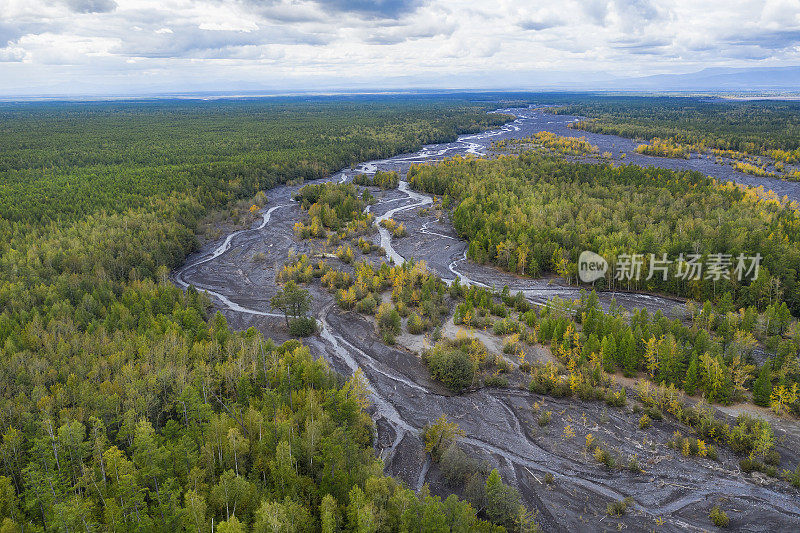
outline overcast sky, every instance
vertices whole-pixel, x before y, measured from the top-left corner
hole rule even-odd
[[[651,0],[542,0],[538,1],[368,0],[0,0],[0,94],[138,93],[155,91],[318,90],[333,88],[422,87],[529,87],[653,74],[690,72],[706,68],[800,65],[800,0],[753,1]]]

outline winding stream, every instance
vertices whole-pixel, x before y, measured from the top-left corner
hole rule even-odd
[[[376,220],[380,237],[380,245],[385,251],[387,258],[394,263],[401,266],[405,261],[404,257],[397,253],[392,245],[392,237],[388,229],[381,225],[382,222],[393,217],[400,212],[406,211],[432,203],[432,198],[426,195],[417,193],[409,189],[407,181],[399,181],[398,190],[404,193],[414,202],[409,204],[394,208],[387,211]]]
[[[636,513],[618,520],[633,530],[650,530],[658,516],[666,521],[659,530],[674,531],[707,527],[707,502],[726,495],[741,508],[752,530],[800,529],[800,501],[790,489],[753,484],[736,471],[735,466],[723,470],[711,462],[688,459],[662,460],[663,447],[644,447],[635,415],[606,411],[600,403],[538,398],[566,425],[579,423],[627,453],[646,453],[655,457],[646,474],[607,473],[581,455],[581,443],[576,444],[539,428],[530,406],[537,397],[521,390],[487,388],[453,397],[430,379],[416,354],[383,345],[375,336],[372,324],[357,316],[339,312],[328,295],[314,293],[320,304],[313,311],[320,324],[320,335],[307,339],[310,347],[345,375],[361,368],[370,390],[377,430],[376,446],[388,472],[419,489],[424,482],[441,483],[432,465],[424,459],[418,432],[443,412],[467,432],[461,444],[502,471],[503,478],[519,487],[528,506],[538,509],[540,522],[547,530],[604,529],[611,521],[602,523],[606,502],[633,495]],[[287,253],[303,245],[293,240],[292,225],[302,214],[291,196],[299,187],[281,186],[269,191],[273,206],[264,212],[258,225],[231,234],[194,255],[172,277],[183,289],[192,285],[207,292],[219,308],[238,326],[255,325],[268,334],[283,315],[270,311],[265,293],[274,292],[274,272]],[[466,243],[437,221],[409,218],[409,236],[396,242],[380,222],[396,216],[411,216],[413,211],[432,202],[432,197],[409,190],[407,181],[401,181],[398,188],[367,209],[375,213],[380,245],[396,265],[412,257],[426,260],[430,269],[451,283],[457,275],[462,283],[489,287],[507,284],[515,291],[520,289],[530,301],[540,304],[555,296],[577,298],[578,289],[518,277],[470,262],[466,257]],[[543,129],[563,135],[584,136],[603,151],[613,150],[616,163],[625,152],[625,162],[694,170],[700,169],[718,178],[771,188],[794,199],[800,198],[800,184],[748,176],[704,160],[668,160],[634,154],[635,142],[622,138],[572,131],[565,126],[577,117],[554,116],[530,109],[504,109],[499,111],[516,115],[515,120],[493,130],[459,137],[455,142],[426,146],[416,153],[361,164],[354,170],[344,170],[328,179],[345,183],[357,173],[397,169],[403,176],[412,163],[436,161],[459,154],[484,155],[493,139],[525,137]],[[650,295],[617,293],[616,298],[622,306],[669,310],[680,302]],[[665,423],[652,429],[651,438],[668,439],[675,427]],[[249,252],[268,255],[266,266],[245,260]],[[555,484],[545,488],[540,479],[547,473],[554,475]],[[722,449],[720,461],[735,465],[736,458]],[[606,305],[614,295],[603,292],[602,300]],[[583,518],[594,513],[591,523]]]

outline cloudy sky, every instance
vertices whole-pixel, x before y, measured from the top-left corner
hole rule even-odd
[[[531,1],[481,0],[87,0],[0,0],[0,94],[129,94],[166,91],[207,91],[308,90],[413,87],[527,88],[665,73],[683,73],[713,67],[800,66],[800,0],[664,0],[547,0]]]

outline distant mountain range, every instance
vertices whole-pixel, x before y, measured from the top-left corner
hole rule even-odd
[[[732,68],[717,67],[683,74],[663,74],[640,77],[620,76],[613,72],[597,70],[593,71],[522,70],[504,71],[481,70],[448,75],[446,84],[442,82],[442,77],[416,74],[377,78],[369,76],[346,78],[318,78],[277,80],[268,84],[255,80],[229,80],[224,83],[213,82],[187,85],[180,90],[172,90],[167,86],[152,86],[135,88],[128,92],[118,92],[90,85],[76,86],[69,92],[56,92],[51,89],[6,95],[0,89],[0,101],[13,100],[167,98],[188,98],[245,97],[316,94],[348,94],[392,92],[404,93],[465,91],[536,92],[544,91],[635,92],[649,93],[668,92],[701,93],[729,93],[733,96],[800,99],[800,66]]]
[[[449,89],[510,90],[630,91],[657,92],[757,92],[800,93],[800,66],[780,67],[730,68],[721,67],[704,69],[700,71],[680,74],[663,74],[640,77],[620,76],[614,72],[596,71],[577,72],[544,70],[506,71],[499,72],[481,71],[456,74],[449,77]],[[417,75],[411,75],[385,79],[377,83],[373,80],[364,80],[360,85],[366,87],[406,88],[415,89],[425,88],[430,90],[443,89],[440,80],[433,80]],[[350,86],[360,86],[357,81]]]
[[[739,68],[709,68],[693,73],[656,75],[637,78],[626,78],[591,84],[596,88],[605,88],[627,90],[681,91],[690,90],[713,91],[739,91],[772,90],[800,91],[800,66],[787,66],[789,67]]]

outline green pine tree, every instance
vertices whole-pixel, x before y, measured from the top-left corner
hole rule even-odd
[[[335,533],[338,528],[338,506],[334,497],[327,493],[323,498],[320,507],[320,513],[321,531],[324,533]]]
[[[620,351],[623,361],[625,375],[629,377],[635,375],[638,370],[639,365],[639,361],[636,349],[636,343],[633,334],[630,329],[629,329],[623,339],[622,347]]]
[[[689,395],[693,395],[696,391],[699,384],[699,361],[696,352],[694,352],[687,370],[683,385],[684,385],[684,391]]]
[[[603,338],[601,349],[601,356],[604,369],[606,372],[611,373],[615,371],[615,362],[617,355],[617,347],[613,335],[608,335]]]
[[[497,469],[493,469],[486,481],[486,496],[487,500],[486,513],[490,520],[496,524],[507,526],[512,524],[514,519],[518,514],[521,503],[520,496],[517,490],[507,485],[503,482]]]
[[[753,402],[758,405],[765,406],[769,406],[772,389],[771,378],[771,365],[769,361],[763,365],[759,374],[753,385]]]

